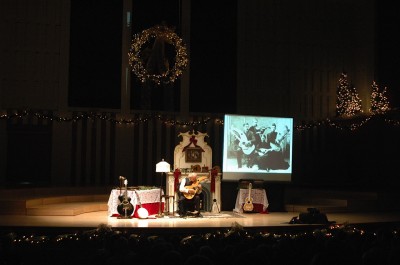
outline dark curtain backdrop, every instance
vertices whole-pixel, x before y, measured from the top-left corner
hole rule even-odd
[[[69,107],[98,108],[107,108],[116,109],[120,108],[121,96],[121,54],[122,28],[122,0],[113,1],[99,0],[97,1],[71,1],[70,32],[70,50],[68,103]]]

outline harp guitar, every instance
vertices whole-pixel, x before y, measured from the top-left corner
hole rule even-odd
[[[237,129],[232,127],[231,132],[235,137],[238,142],[239,142],[238,145],[240,147],[244,154],[249,155],[255,150],[255,145],[250,142],[247,138],[246,134],[240,130]]]
[[[248,188],[248,196],[246,198],[245,202],[243,206],[243,211],[246,212],[252,212],[254,208],[253,201],[252,196],[251,198],[252,183],[249,183]]]
[[[187,199],[192,199],[195,195],[200,193],[201,192],[201,188],[199,186],[200,183],[208,178],[207,176],[203,176],[205,177],[200,177],[196,179],[198,180],[191,185],[185,186],[186,189],[191,189],[197,191],[193,194],[187,193],[183,193],[184,197]]]
[[[127,196],[127,180],[125,179],[124,181],[125,189],[123,194],[119,196],[120,203],[117,207],[117,210],[120,215],[120,218],[130,218],[134,211],[134,208],[131,202],[131,198]]]

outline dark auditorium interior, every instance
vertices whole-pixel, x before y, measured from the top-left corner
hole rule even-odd
[[[226,1],[158,0],[75,1],[69,0],[0,0],[0,7],[0,235],[0,264],[204,264],[293,264],[300,265],[335,264],[400,264],[400,200],[398,171],[400,139],[400,88],[399,18],[395,2],[372,0],[321,0],[299,1],[243,0]],[[268,208],[256,213],[232,213],[242,187],[240,183],[224,179],[224,118],[226,114],[254,117],[284,117],[293,119],[290,181],[255,181],[268,195]],[[203,218],[161,218],[161,193],[176,184],[167,181],[177,179],[176,171],[182,163],[177,160],[176,147],[180,145],[182,133],[205,133],[204,144],[212,149],[209,165],[201,165],[210,178],[209,204],[217,203],[218,214],[204,212]],[[110,193],[123,187],[120,176],[125,176],[125,186],[152,188],[160,195],[153,205],[158,214],[153,219],[110,217]],[[171,165],[170,178],[156,170],[156,164],[164,159]],[[341,94],[343,75],[346,79],[351,96]],[[51,204],[50,214],[38,206],[34,213],[33,204]],[[175,204],[175,193],[173,200],[165,196],[164,210]],[[220,202],[212,200],[216,188]]]

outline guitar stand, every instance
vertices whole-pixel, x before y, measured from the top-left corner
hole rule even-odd
[[[254,211],[247,211],[243,210],[243,213],[246,214],[250,214],[259,213],[259,212],[252,210]]]
[[[125,215],[120,215],[116,218],[119,219],[132,219],[133,218],[133,214],[132,216],[127,215],[126,213],[126,209],[124,209],[125,211]]]
[[[134,217],[130,216],[126,216],[128,217],[122,216],[118,216],[117,219],[131,219]]]

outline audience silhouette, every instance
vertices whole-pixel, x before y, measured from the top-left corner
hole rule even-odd
[[[204,234],[184,235],[177,234],[147,235],[130,234],[126,231],[121,232],[102,225],[96,229],[79,234],[52,236],[21,236],[14,233],[7,233],[2,235],[0,243],[0,265],[13,264],[63,264],[86,265],[90,264],[107,265],[137,264],[142,265],[154,264],[165,265],[182,265],[251,264],[276,265],[284,264],[291,265],[358,265],[400,265],[400,242],[397,230],[392,227],[385,226],[368,231],[345,225],[327,229],[316,229],[312,231],[276,233],[251,233],[239,226],[234,226],[226,231],[218,231]]]

